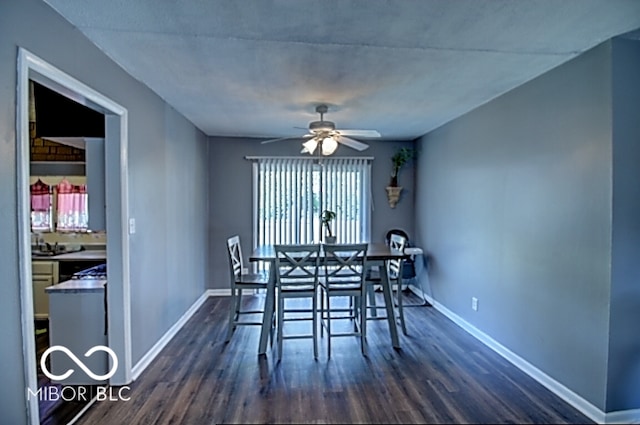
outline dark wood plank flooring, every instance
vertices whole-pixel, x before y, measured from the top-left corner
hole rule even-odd
[[[417,307],[405,309],[409,336],[401,336],[401,350],[393,350],[385,321],[370,321],[368,332],[369,357],[362,357],[357,338],[336,338],[332,340],[332,357],[327,360],[326,341],[320,341],[320,358],[314,361],[311,340],[285,340],[282,362],[276,363],[275,349],[264,356],[257,356],[259,327],[239,327],[229,344],[224,343],[229,298],[211,297],[131,386],[130,401],[106,401],[94,403],[78,424],[203,424],[228,423],[592,423],[589,419],[479,342],[433,308]],[[263,295],[251,296],[247,302],[255,304],[263,302]]]

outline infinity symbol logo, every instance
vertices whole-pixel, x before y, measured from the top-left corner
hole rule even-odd
[[[116,372],[118,364],[118,360],[114,351],[108,347],[101,345],[94,346],[85,353],[83,357],[88,357],[97,351],[103,351],[108,353],[112,360],[113,365],[110,371],[104,375],[96,375],[79,359],[66,347],[58,345],[49,347],[42,355],[40,363],[43,373],[52,380],[63,380],[69,377],[75,370],[73,369],[68,369],[63,375],[53,375],[48,369],[46,365],[46,360],[51,353],[55,351],[62,351],[74,362],[92,379],[98,381],[106,380],[112,377]]]

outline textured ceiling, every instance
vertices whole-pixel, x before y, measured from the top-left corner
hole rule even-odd
[[[133,77],[143,82],[208,135],[270,138],[301,135],[309,122],[318,119],[314,106],[325,102],[330,108],[325,118],[334,121],[339,129],[377,129],[385,140],[409,140],[420,136],[555,67],[614,36],[640,28],[640,1],[632,0],[256,0],[229,1],[211,0],[45,0]]]

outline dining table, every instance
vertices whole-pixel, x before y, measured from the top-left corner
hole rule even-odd
[[[367,267],[371,267],[378,266],[380,271],[380,285],[382,290],[385,303],[386,317],[388,322],[391,341],[393,348],[400,348],[400,345],[394,311],[394,304],[391,285],[387,270],[387,262],[394,259],[406,259],[410,256],[403,251],[391,248],[384,243],[369,243],[366,257]],[[249,258],[251,262],[269,262],[269,276],[265,301],[263,319],[261,330],[258,354],[262,355],[266,354],[267,346],[275,310],[276,285],[275,266],[276,255],[274,245],[260,245],[254,249]]]

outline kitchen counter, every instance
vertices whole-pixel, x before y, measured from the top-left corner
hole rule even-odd
[[[45,288],[45,292],[49,294],[70,293],[86,293],[103,292],[107,279],[71,279],[55,285]]]
[[[106,260],[107,257],[106,250],[82,250],[80,251],[72,252],[55,255],[46,256],[40,255],[32,255],[32,260],[45,260],[68,261],[85,261]]]

